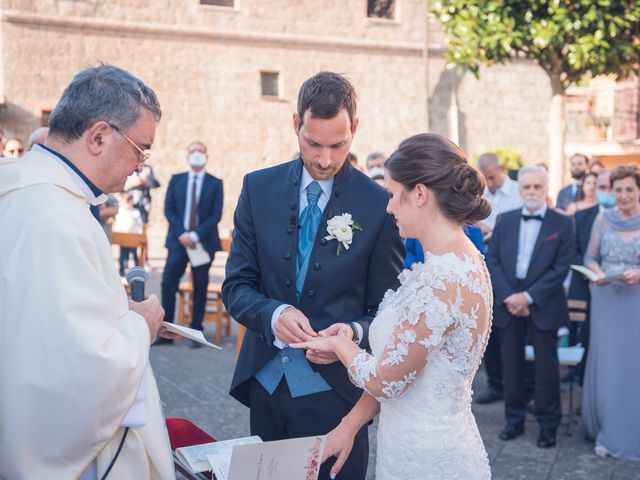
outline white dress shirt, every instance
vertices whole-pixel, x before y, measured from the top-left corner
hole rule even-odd
[[[199,237],[196,232],[191,232],[189,226],[190,228],[191,199],[191,194],[194,182],[196,182],[196,201],[199,202],[202,189],[204,175],[206,174],[204,170],[196,173],[191,170],[188,173],[187,193],[186,196],[185,209],[183,221],[185,232],[189,232],[192,239],[196,244],[199,240]],[[197,211],[196,214],[196,226],[199,222]]]
[[[533,251],[543,222],[539,220],[531,220],[525,221],[522,217],[520,220],[517,258],[516,265],[516,277],[519,279],[525,279],[527,275]],[[525,208],[522,209],[522,215],[539,215],[544,219],[547,209],[546,203],[542,208],[532,212]],[[532,297],[526,292],[524,292],[529,304],[533,303]]]
[[[519,191],[518,182],[514,181],[506,175],[505,176],[503,183],[495,193],[491,193],[488,188],[485,187],[484,198],[491,203],[492,207],[491,214],[483,222],[492,229],[495,227],[496,218],[500,214],[513,209],[520,208],[522,205],[522,200]]]

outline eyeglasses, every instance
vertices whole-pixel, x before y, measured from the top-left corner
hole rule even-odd
[[[138,159],[139,163],[143,163],[147,161],[150,157],[151,153],[142,149],[125,134],[124,134],[120,128],[113,124],[109,123],[108,125],[124,138],[135,148],[135,152]]]

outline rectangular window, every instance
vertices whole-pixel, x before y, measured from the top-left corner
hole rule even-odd
[[[368,17],[395,20],[396,0],[368,0],[368,4],[367,13]]]
[[[221,6],[224,7],[234,7],[234,0],[200,0],[200,4],[203,5]]]
[[[279,86],[279,72],[260,72],[261,80],[261,95],[267,97],[273,97],[278,98],[280,97]]]

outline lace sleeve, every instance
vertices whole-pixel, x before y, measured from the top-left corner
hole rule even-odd
[[[602,213],[596,217],[593,225],[588,246],[584,258],[584,265],[587,266],[594,263],[599,264],[601,259],[601,251],[600,253],[601,239],[604,219]]]
[[[394,310],[399,314],[392,333],[389,337],[381,354],[377,357],[361,350],[352,361],[348,370],[352,382],[380,401],[396,398],[402,395],[410,388],[433,354],[442,348],[445,341],[461,318],[471,318],[475,325],[474,317],[477,313],[479,298],[474,299],[475,305],[470,307],[471,302],[465,302],[463,298],[463,289],[459,282],[435,281],[412,289],[395,304]]]

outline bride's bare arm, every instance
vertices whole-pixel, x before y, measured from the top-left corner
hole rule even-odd
[[[338,457],[330,472],[331,478],[334,478],[341,469],[348,457],[352,449],[355,437],[359,430],[378,414],[380,409],[380,403],[365,392],[353,408],[342,420],[340,424],[327,435],[323,458],[323,462],[328,458],[334,456]]]

